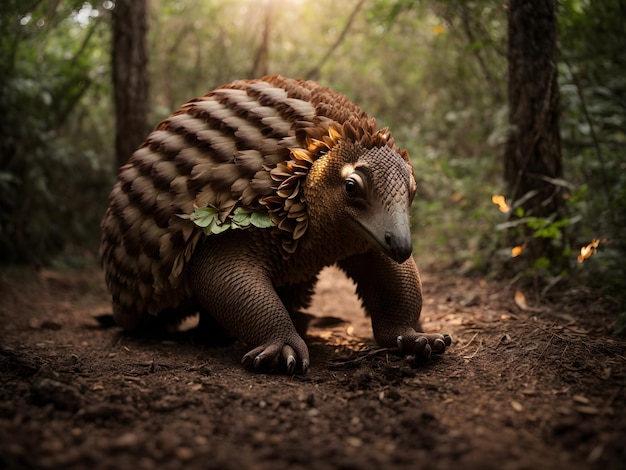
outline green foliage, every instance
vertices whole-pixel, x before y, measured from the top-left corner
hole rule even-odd
[[[218,208],[209,205],[208,207],[198,208],[190,215],[190,219],[198,226],[202,228],[205,234],[210,235],[214,235],[219,234],[229,229],[244,229],[253,226],[259,228],[268,228],[274,226],[268,212],[250,211],[242,207],[237,207],[229,214],[225,216],[221,216]]]
[[[83,134],[89,127],[81,125],[90,118],[90,106],[84,101],[95,98],[87,93],[93,83],[106,76],[100,76],[97,66],[103,62],[94,59],[108,37],[99,22],[85,11],[82,2],[37,2],[31,10],[26,1],[10,0],[2,3],[0,10],[0,72],[3,78],[0,82],[0,248],[0,258],[5,262],[29,261],[44,262],[61,250],[67,243],[93,239],[103,206],[95,215],[93,201],[102,199],[104,186],[108,186],[106,166],[93,149],[97,136]]]
[[[562,63],[560,72],[560,87],[562,95],[562,130],[564,157],[567,163],[568,177],[579,190],[570,200],[582,220],[574,234],[578,247],[588,245],[592,239],[600,239],[597,253],[578,266],[579,274],[590,287],[613,296],[617,306],[624,314],[622,321],[626,324],[626,265],[623,261],[626,254],[626,118],[626,51],[623,46],[626,12],[623,1],[617,0],[591,1],[569,0],[560,2],[560,26]]]

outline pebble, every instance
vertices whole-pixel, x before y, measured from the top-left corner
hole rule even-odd
[[[194,453],[192,449],[188,447],[184,446],[183,446],[176,449],[175,454],[178,459],[182,461],[188,461],[192,459],[194,455]]]

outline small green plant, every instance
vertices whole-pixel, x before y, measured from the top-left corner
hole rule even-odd
[[[259,228],[268,228],[274,225],[268,212],[250,211],[242,207],[237,207],[231,213],[220,215],[220,210],[212,205],[207,207],[197,208],[190,216],[190,220],[203,229],[204,233],[208,235],[215,234],[219,234],[229,229],[244,229],[253,226]]]

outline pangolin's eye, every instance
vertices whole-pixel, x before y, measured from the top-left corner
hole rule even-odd
[[[348,178],[345,182],[345,188],[346,194],[350,197],[356,197],[359,193],[359,188],[358,184],[354,179],[350,178]]]

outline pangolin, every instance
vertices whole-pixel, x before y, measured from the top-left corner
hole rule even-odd
[[[199,311],[201,324],[220,329],[251,347],[241,360],[245,366],[262,370],[281,368],[289,373],[307,371],[310,362],[308,350],[295,321],[300,311],[309,305],[319,270],[335,263],[356,283],[358,295],[371,318],[375,342],[384,347],[397,347],[402,354],[415,358],[443,352],[451,342],[449,335],[420,333],[418,327],[422,301],[421,281],[413,258],[409,216],[417,185],[407,151],[397,148],[390,133],[343,95],[313,82],[268,75],[262,79],[233,81],[191,101],[160,123],[119,172],[102,223],[101,258],[117,324],[128,330],[140,330],[158,318],[166,322],[176,322]]]

